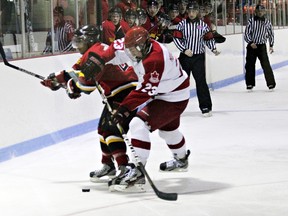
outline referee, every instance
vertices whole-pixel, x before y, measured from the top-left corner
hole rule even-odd
[[[180,51],[179,61],[183,69],[187,72],[188,76],[190,76],[191,71],[194,78],[196,86],[196,91],[199,103],[199,107],[204,117],[208,117],[212,116],[212,103],[210,94],[206,79],[205,60],[205,44],[216,55],[220,54],[216,49],[215,42],[208,26],[208,25],[198,18],[199,9],[199,5],[195,2],[190,2],[187,6],[188,17],[180,22],[177,27],[173,40],[176,46]]]
[[[272,27],[272,25],[270,21],[264,17],[265,13],[265,7],[262,5],[257,5],[255,9],[255,16],[249,19],[245,31],[244,36],[244,40],[248,43],[247,47],[246,58],[246,63],[245,67],[246,71],[245,76],[246,86],[247,90],[251,91],[255,85],[255,64],[258,56],[262,69],[263,69],[267,87],[272,91],[276,85],[274,76],[269,60],[267,53],[266,43],[268,37],[270,47],[269,51],[271,55],[273,53],[274,37],[274,33]]]

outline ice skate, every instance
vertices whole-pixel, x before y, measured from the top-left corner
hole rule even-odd
[[[248,92],[252,92],[253,91],[253,87],[255,86],[249,85],[248,84],[246,88]]]
[[[275,88],[275,85],[269,85],[268,88],[270,92],[273,92]]]
[[[120,166],[119,169],[121,170],[120,174],[108,182],[109,191],[118,191],[123,192],[134,193],[145,192],[145,188],[144,188],[146,180],[144,174],[133,164],[129,164],[126,166]]]
[[[101,169],[90,172],[90,181],[96,183],[107,183],[111,178],[115,177],[116,173],[116,170],[114,164],[103,164],[102,168]]]
[[[173,160],[168,161],[160,164],[160,171],[169,172],[184,172],[188,171],[188,158],[190,154],[190,150],[187,150],[187,155],[186,153],[185,157],[180,159],[175,153],[174,156]]]
[[[212,115],[212,111],[210,109],[206,108],[205,107],[202,111],[203,118],[204,117],[211,117]]]

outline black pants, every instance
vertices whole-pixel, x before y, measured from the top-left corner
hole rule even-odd
[[[248,43],[247,50],[246,59],[246,63],[245,67],[246,71],[245,76],[246,86],[250,85],[255,86],[255,66],[257,58],[257,56],[259,60],[264,73],[264,76],[266,81],[266,85],[269,86],[271,85],[275,87],[275,85],[276,85],[274,76],[269,60],[266,47],[266,44],[262,44],[258,45],[256,49],[253,49]]]
[[[196,54],[191,57],[189,57],[183,53],[181,53],[179,57],[179,60],[182,67],[187,73],[190,78],[190,76],[191,71],[195,81],[196,87],[196,91],[199,103],[199,107],[201,111],[204,109],[209,108],[207,109],[212,110],[212,103],[210,94],[206,79],[205,58],[205,53],[201,54]]]

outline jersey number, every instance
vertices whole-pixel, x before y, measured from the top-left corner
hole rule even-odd
[[[148,83],[144,86],[146,87],[141,90],[141,91],[146,93],[150,96],[153,96],[157,94],[157,87],[156,86],[152,86],[152,84],[150,83]]]
[[[114,40],[113,46],[115,50],[123,50],[124,46],[124,38],[120,38],[122,39],[119,39],[115,41]]]

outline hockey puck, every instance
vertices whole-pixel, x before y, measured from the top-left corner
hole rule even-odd
[[[82,189],[82,192],[90,192],[90,189]]]

